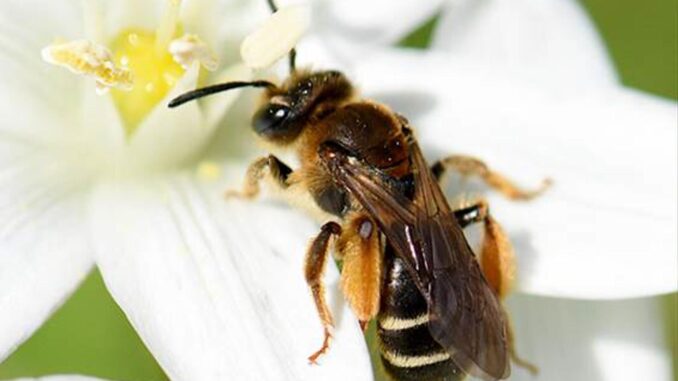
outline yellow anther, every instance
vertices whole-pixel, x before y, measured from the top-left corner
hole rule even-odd
[[[113,60],[112,54],[103,46],[87,40],[75,40],[70,42],[52,44],[42,50],[42,56],[45,61],[52,64],[64,67],[77,74],[93,77],[96,81],[98,91],[104,91],[111,87],[123,90],[131,90],[134,84],[132,72],[126,68],[117,67]]]
[[[214,52],[197,36],[193,34],[186,34],[180,38],[173,40],[170,44],[168,49],[174,60],[186,69],[195,61],[199,62],[204,68],[210,71],[215,71],[218,65],[218,60]]]

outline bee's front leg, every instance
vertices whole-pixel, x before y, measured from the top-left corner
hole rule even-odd
[[[224,196],[228,198],[235,197],[239,197],[249,199],[256,197],[260,191],[260,183],[265,174],[265,169],[268,169],[268,172],[274,181],[280,188],[284,189],[289,186],[288,180],[291,173],[292,169],[276,157],[272,155],[259,158],[249,165],[243,186],[241,190],[227,190]]]
[[[459,155],[452,155],[435,162],[431,169],[437,179],[441,179],[447,170],[453,170],[459,173],[463,176],[469,176],[473,175],[478,176],[489,186],[498,191],[508,198],[514,200],[529,200],[543,193],[551,184],[551,179],[545,179],[539,188],[532,190],[521,189],[505,176],[492,170],[482,161],[474,157]]]
[[[320,234],[313,240],[307,254],[305,262],[305,275],[306,281],[311,290],[313,297],[324,331],[324,339],[321,348],[309,357],[309,361],[314,364],[318,358],[328,350],[331,337],[331,329],[333,325],[333,319],[325,298],[325,289],[322,278],[329,252],[329,245],[331,237],[340,235],[342,231],[340,225],[335,222],[327,222],[322,226]]]

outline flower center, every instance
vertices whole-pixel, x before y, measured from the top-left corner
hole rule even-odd
[[[128,69],[134,74],[134,83],[131,89],[126,91],[117,89],[111,91],[112,96],[122,118],[127,135],[131,136],[139,125],[148,114],[168,93],[182,76],[184,72],[182,66],[177,63],[166,48],[158,48],[165,43],[159,40],[160,36],[156,33],[140,29],[129,29],[121,32],[112,41],[111,46],[114,60],[120,67]]]

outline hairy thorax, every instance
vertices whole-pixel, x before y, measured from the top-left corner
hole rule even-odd
[[[306,128],[298,140],[298,152],[302,168],[301,169],[307,188],[320,208],[334,215],[344,215],[350,206],[350,201],[345,191],[334,184],[331,176],[318,161],[318,148],[324,143],[331,142],[339,145],[372,166],[383,171],[396,179],[406,176],[410,171],[409,166],[407,142],[402,132],[401,121],[385,106],[372,102],[361,101],[344,104],[331,111],[323,110],[323,115]]]

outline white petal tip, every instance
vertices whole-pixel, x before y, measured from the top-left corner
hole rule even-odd
[[[255,31],[245,38],[241,46],[241,56],[245,64],[254,69],[262,69],[270,66],[293,49],[297,42],[308,28],[310,23],[310,8],[306,6],[292,6],[281,9],[275,13],[262,25]]]

